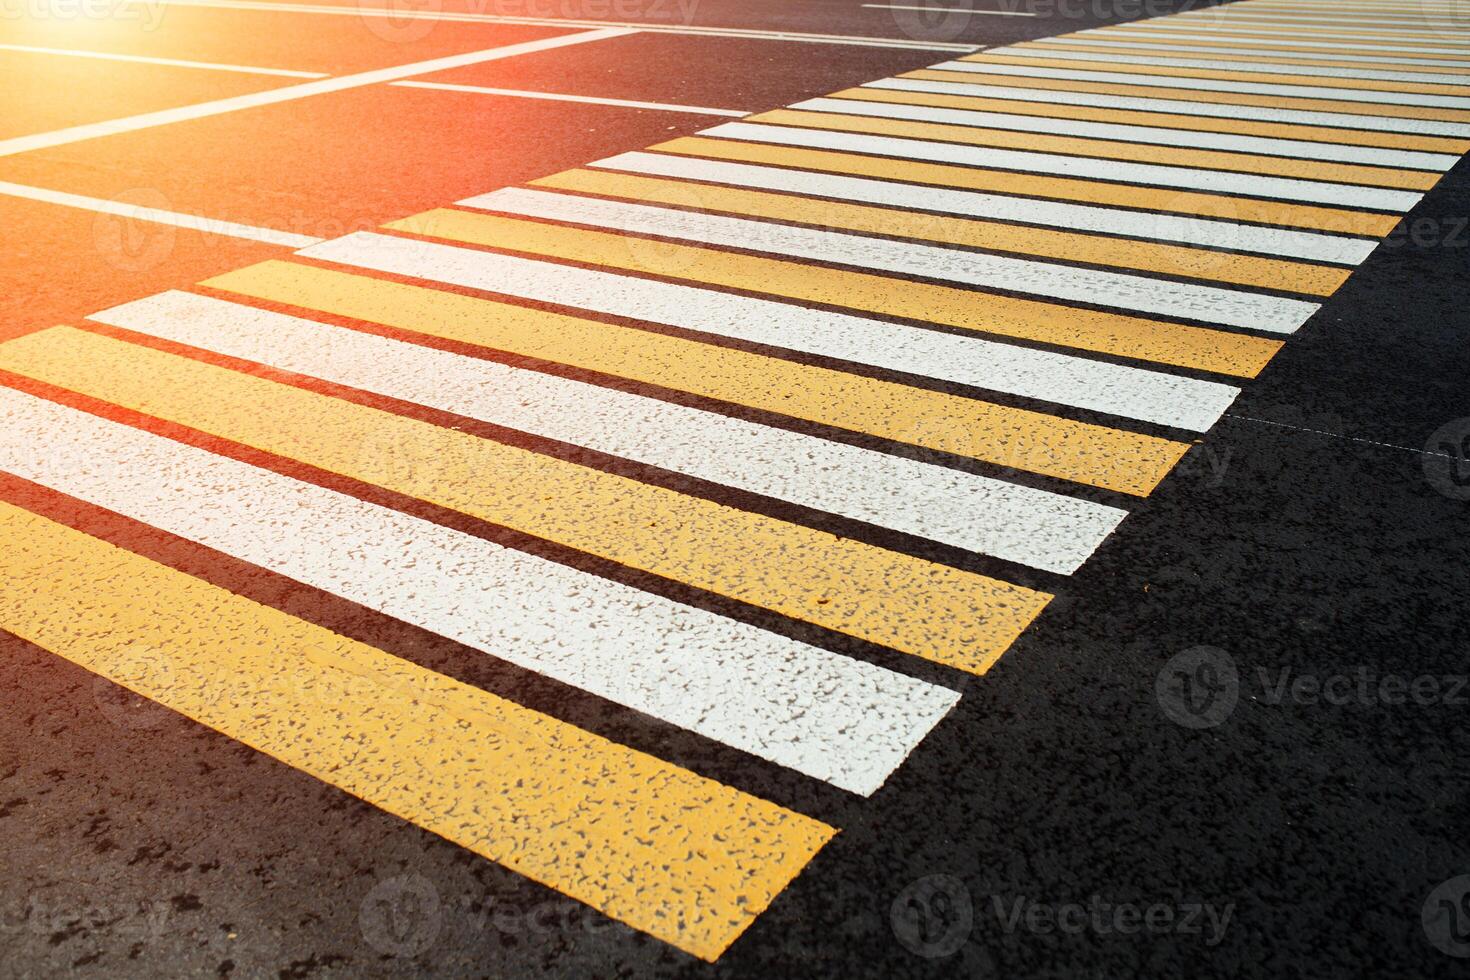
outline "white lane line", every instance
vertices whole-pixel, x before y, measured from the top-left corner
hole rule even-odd
[[[1205,59],[1163,57],[1129,53],[1110,53],[1061,51],[1036,48],[1009,47],[988,49],[987,53],[1040,59],[1165,67],[1320,77],[1344,79],[1439,84],[1466,84],[1470,79],[1442,74],[1361,68],[1276,64]]]
[[[1236,396],[1238,388],[1079,357],[734,294],[432,242],[361,232],[305,249],[304,257],[640,320],[923,376],[1100,412],[1199,431],[1207,430]]]
[[[1285,109],[1146,97],[1127,97],[1115,95],[1008,87],[992,83],[973,83],[894,78],[868,83],[863,87],[953,95],[967,95],[1048,104],[1052,103],[1190,115],[1205,118],[1224,118],[1427,135],[1470,137],[1470,124],[1309,110]]]
[[[1135,212],[1100,207],[781,168],[636,151],[600,160],[588,166],[638,173],[854,201],[883,206],[1070,229],[1347,265],[1360,263],[1372,252],[1377,242],[1200,218]],[[1119,240],[1119,248],[1128,248],[1126,240]]]
[[[115,200],[108,200],[0,181],[0,194],[46,203],[189,229],[204,233],[246,239],[296,249],[303,248],[321,242],[319,238],[189,214],[130,204]]]
[[[607,29],[547,38],[349,75],[322,79],[233,97],[42,133],[0,140],[0,156],[13,155],[66,144],[311,97],[530,53],[627,35],[633,31],[620,29]]]
[[[520,188],[506,188],[458,202],[462,205],[519,215],[774,254],[790,258],[806,258],[908,276],[936,279],[983,288],[1002,289],[1069,302],[1094,303],[1123,310],[1291,334],[1316,312],[1320,304],[1252,292],[971,251],[735,217]]]
[[[1117,508],[824,440],[684,406],[184,292],[168,292],[92,315],[92,320],[607,453],[1054,572],[1069,574],[1085,562],[1127,513]]]
[[[1373,91],[1364,89],[1341,89],[1273,83],[1227,81],[1199,78],[1180,78],[1122,72],[1079,70],[955,61],[932,65],[933,70],[963,71],[967,73],[1089,82],[1101,82],[1207,92],[1252,94],[1406,106],[1470,109],[1470,96],[1455,96]]]
[[[570,29],[591,29],[614,28],[637,32],[739,38],[891,48],[969,52],[977,48],[973,44],[929,42],[907,38],[837,35],[784,31],[662,24],[650,22],[621,22],[555,17],[527,17],[466,12],[459,13],[394,5],[376,6],[366,3],[345,4],[338,6],[244,0],[166,0],[170,6],[189,6],[299,14],[422,20],[543,26]],[[134,3],[154,3],[158,0],[130,0]]]
[[[0,44],[0,51],[52,55],[148,64],[162,66],[191,68],[251,74],[303,78],[322,78],[329,77],[327,73],[280,69],[133,55],[94,51],[9,44]]]
[[[694,114],[716,115],[741,118],[750,115],[748,111],[617,99],[456,84],[407,80],[390,83],[394,86],[521,98],[667,111]]]
[[[9,389],[0,390],[0,469],[270,570],[854,793],[872,793],[957,701],[954,692],[403,514]]]
[[[1390,211],[1408,211],[1423,197],[1420,193],[1307,180],[1031,152],[825,130],[738,122],[723,124],[701,132],[702,136],[860,153],[951,164],[1109,181],[1190,189],[1260,198],[1269,198]]]
[[[892,4],[879,4],[868,3],[859,5],[864,8],[874,9],[911,10],[922,11],[932,14],[962,13],[966,15],[991,16],[1016,16],[1033,17],[1039,15],[1033,12],[992,10],[977,9],[966,7],[957,7],[949,8],[938,6],[927,6]]]
[[[1446,171],[1460,160],[1456,155],[1320,143],[1307,141],[1057,118],[838,98],[817,98],[794,104],[791,109],[848,114],[1123,141],[1367,165]]]
[[[1461,58],[1470,53],[1470,48],[1447,48],[1361,47],[1362,38],[1343,38],[1335,43],[1323,41],[1294,41],[1206,34],[1179,34],[1173,31],[1114,31],[1109,34],[1086,35],[1076,34],[1046,39],[1048,44],[1087,44],[1092,47],[1139,47],[1157,51],[1184,51],[1189,54],[1213,54],[1217,57],[1228,57],[1232,54],[1246,54],[1253,57],[1288,57],[1299,62],[1360,62],[1366,65],[1417,65],[1429,68],[1467,68],[1466,62],[1430,55],[1452,54]],[[1352,54],[1343,54],[1340,48],[1352,48]],[[1320,47],[1331,49],[1325,51],[1313,50]]]

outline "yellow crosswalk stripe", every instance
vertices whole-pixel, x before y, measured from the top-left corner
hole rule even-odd
[[[989,170],[950,164],[937,164],[849,153],[700,137],[682,137],[648,148],[654,151],[968,189],[1160,211],[1371,237],[1387,236],[1399,222],[1399,217],[1310,205],[1292,204],[1186,191],[1175,191],[1089,180]]]
[[[1178,461],[1188,446],[1169,440],[1046,415],[676,337],[407,284],[285,262],[269,261],[205,281],[203,285],[237,294],[576,367],[800,419],[1135,495],[1147,495]]]
[[[448,508],[590,554],[960,669],[982,673],[1052,598],[1047,594],[490,440],[135,344],[59,326],[0,344],[0,368]]]
[[[1253,154],[1168,147],[1112,140],[1023,133],[971,126],[878,118],[837,113],[777,110],[749,117],[744,121],[901,137],[1188,167],[1281,176],[1313,180],[1421,190],[1431,189],[1439,181],[1440,174],[1390,168],[1290,159]]]
[[[0,501],[0,628],[340,789],[705,960],[714,960],[737,938],[835,834],[833,828],[248,599]]]
[[[1041,41],[1020,43],[1012,47],[1024,49],[1053,52],[1075,52],[1116,55],[1136,55],[1150,57],[1195,60],[1209,59],[1269,66],[1279,65],[1332,68],[1392,70],[1408,71],[1418,74],[1441,74],[1451,77],[1465,77],[1470,71],[1470,65],[1461,67],[1444,65],[1398,65],[1366,61],[1361,58],[1334,60],[1228,52],[1208,54],[1197,51],[1172,51],[1152,46],[1155,42],[1145,37],[1134,36],[1131,43],[1105,46],[1097,44],[1060,44]],[[1299,79],[1309,76],[1292,75],[1287,77]]]
[[[1219,30],[1259,32],[1278,39],[1293,40],[1304,38],[1311,40],[1313,32],[1322,31],[1330,33],[1333,41],[1340,41],[1337,34],[1351,34],[1355,37],[1362,37],[1365,50],[1370,51],[1378,45],[1414,44],[1432,46],[1444,43],[1445,35],[1429,30],[1407,30],[1375,31],[1375,25],[1365,24],[1335,12],[1330,23],[1322,19],[1295,19],[1287,20],[1249,15],[1224,18],[1216,24],[1185,23],[1183,18],[1172,26],[1186,26],[1193,30],[1213,34]],[[1414,26],[1428,27],[1427,23]]]
[[[388,228],[409,233],[426,232],[438,238],[673,277],[969,329],[1200,370],[1250,376],[1258,373],[1281,346],[1280,341],[1124,315],[1094,311],[961,289],[697,247],[663,243],[652,249],[630,249],[624,236],[456,210],[440,209],[387,224]]]
[[[1450,83],[1420,83],[1273,73],[1269,72],[1128,64],[1113,62],[1039,58],[985,53],[963,57],[961,61],[1057,68],[1078,71],[1099,71],[1122,72],[1135,75],[1257,82],[1397,93],[1462,95],[1470,93],[1470,85]]]
[[[1120,242],[1118,238],[962,218],[784,194],[691,183],[678,180],[578,169],[529,182],[533,185],[640,201],[682,205],[694,200],[706,210],[1052,258],[1328,296],[1346,280],[1349,270],[1292,261],[1216,253],[1187,247],[1139,241]]]
[[[1209,39],[1162,37],[1160,32],[1141,33],[1115,29],[1085,34],[1076,33],[1062,36],[1073,38],[1101,38],[1140,39],[1147,36],[1150,43],[1217,48],[1224,50],[1254,48],[1259,41],[1271,41],[1272,50],[1305,54],[1322,54],[1348,58],[1374,54],[1375,45],[1383,43],[1383,34],[1333,30],[1333,34],[1352,34],[1362,36],[1364,42],[1359,47],[1346,40],[1325,48],[1286,43],[1308,32],[1280,31],[1242,23],[1225,28],[1208,28]],[[1393,48],[1438,48],[1434,40],[1406,39],[1392,43]],[[1437,51],[1430,56],[1437,60],[1470,62],[1470,55],[1442,54]]]
[[[1462,154],[1470,150],[1470,141],[1449,138],[1211,117],[1207,118],[1177,114],[1028,102],[1010,99],[865,88],[853,88],[834,93],[832,98],[998,112],[1043,117],[1266,137],[1432,152]]]
[[[1004,76],[1004,84],[1009,87],[1054,91],[1065,91],[1222,104],[1320,111],[1400,118],[1455,122],[1470,122],[1470,110],[1322,99],[1293,96],[1273,96],[1116,83],[1010,76]],[[960,71],[936,70],[918,70],[897,76],[901,78],[976,84],[978,75]]]

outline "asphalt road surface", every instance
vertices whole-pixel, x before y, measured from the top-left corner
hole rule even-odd
[[[1470,640],[1470,344],[1469,18],[1455,0],[1249,0],[1218,6],[1150,0],[808,0],[0,1],[0,976],[451,977],[1425,977],[1462,975],[1470,958]]]

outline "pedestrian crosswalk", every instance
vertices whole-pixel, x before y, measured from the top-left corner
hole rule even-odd
[[[1470,146],[1470,30],[1425,29],[1415,7],[1320,0],[1244,0],[1237,4],[986,50],[473,197],[0,344],[0,471],[295,581],[770,764],[861,797],[878,791],[954,708],[967,677],[986,673],[1279,350]],[[593,734],[0,501],[0,627],[701,958],[716,959],[833,837],[834,827]]]

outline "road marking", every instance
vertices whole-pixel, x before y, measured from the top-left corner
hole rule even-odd
[[[1381,44],[1379,37],[1345,36],[1313,31],[1312,36],[1329,40],[1308,40],[1297,37],[1287,38],[1276,32],[1234,32],[1214,31],[1200,34],[1189,28],[1159,25],[1157,30],[1132,29],[1128,31],[1099,29],[1052,39],[1054,43],[1099,43],[1098,39],[1118,39],[1127,44],[1146,39],[1153,43],[1166,44],[1179,50],[1238,51],[1244,53],[1313,55],[1399,62],[1409,60],[1409,56],[1423,58],[1434,54],[1434,63],[1455,64],[1470,60],[1470,45],[1457,45],[1450,42],[1414,44],[1410,43]],[[1361,45],[1370,41],[1376,42],[1366,49]]]
[[[818,822],[272,609],[7,504],[0,504],[0,624],[5,630],[295,768],[705,960],[716,959],[796,876],[836,831]]]
[[[1463,122],[1470,118],[1470,114],[1451,111],[1470,109],[1470,97],[1375,90],[1367,88],[1340,89],[1322,85],[1272,84],[1227,81],[1200,77],[1175,78],[1152,73],[1141,69],[1129,72],[1072,69],[961,60],[941,63],[928,70],[1027,78],[1034,80],[1098,83],[1188,91],[1184,98],[1222,101],[1218,95],[1252,95],[1280,100],[1286,108],[1295,103],[1286,100],[1324,100],[1348,104],[1347,111],[1415,116],[1410,110],[1414,107],[1438,109],[1450,114],[1430,117]],[[1370,104],[1376,108],[1364,108],[1356,103]],[[1316,107],[1331,109],[1336,107],[1327,105]]]
[[[1321,2],[1299,3],[1279,3],[1272,0],[1259,0],[1251,6],[1256,9],[1275,9],[1348,10],[1369,9],[1402,12],[1403,6],[1393,0],[1334,0],[1329,7]],[[1427,12],[1432,11],[1453,12],[1458,9],[1457,0],[1444,0],[1438,3],[1431,0],[1425,0],[1416,6],[1419,10]]]
[[[1136,495],[1147,495],[1185,451],[1181,443],[807,366],[642,332],[619,333],[605,325],[567,319],[567,333],[606,343],[613,349],[605,355],[554,344],[554,359],[636,378],[656,364],[655,383],[905,443]],[[647,307],[650,315],[635,318],[698,328],[706,321],[738,336],[749,330],[758,337],[763,321],[751,314],[779,315],[782,305],[710,291],[702,293],[646,280],[630,280],[621,288],[617,277],[546,264],[520,268],[494,261],[508,257],[379,236],[364,236],[331,243],[316,257],[391,273],[429,277],[470,288],[501,289],[506,269],[525,278],[527,297],[554,289],[559,302],[626,315],[596,307],[603,296],[621,294],[628,308]],[[875,348],[871,360],[918,366],[950,350],[975,362],[990,356],[992,374],[1011,373],[1023,383],[1054,385],[1072,372],[1079,383],[1073,397],[1177,403],[1187,388],[1141,375],[1114,378],[1127,387],[1114,393],[1100,383],[1107,377],[1077,364],[1008,359],[966,349],[971,338],[909,330],[894,324],[891,334],[901,343],[888,353]],[[820,314],[794,324],[807,332],[808,344],[860,356],[886,335],[878,329],[856,333],[852,340],[815,333],[818,326],[843,323]],[[432,300],[445,317],[460,307],[439,294]],[[362,318],[383,317],[374,298]],[[689,365],[669,363],[673,355],[689,356]],[[712,367],[724,376],[701,377],[700,371]],[[1210,411],[1207,401],[1192,411]]]
[[[464,205],[516,215],[780,255],[879,271],[1036,295],[1048,298],[1283,333],[1293,332],[1319,308],[1315,303],[1192,283],[1177,283],[1138,276],[955,249],[719,215],[516,188],[506,188],[460,202]]]
[[[742,117],[749,115],[747,111],[605,98],[455,84],[407,80],[389,83],[393,86],[520,98],[579,103],[719,116]]]
[[[1050,198],[1120,207],[1279,225],[1289,229],[1313,229],[1362,236],[1380,236],[1391,232],[1399,220],[1391,216],[1311,206],[1085,180],[999,171],[790,146],[685,136],[650,148],[656,151],[819,170],[969,190],[992,191],[1020,196]],[[1160,237],[1168,236],[1166,214],[1160,222]]]
[[[123,54],[118,53],[9,44],[0,44],[0,51],[74,57],[116,61],[262,75],[302,78],[328,78],[328,73],[258,67]]]
[[[1274,29],[1306,31],[1317,25],[1323,25],[1335,28],[1345,26],[1360,27],[1373,30],[1390,39],[1400,36],[1413,37],[1434,37],[1434,32],[1427,29],[1424,16],[1405,18],[1389,18],[1362,16],[1345,11],[1334,11],[1317,14],[1286,14],[1254,10],[1242,7],[1232,10],[1230,16],[1222,18],[1223,22],[1233,25],[1260,25]],[[1215,15],[1211,12],[1204,12],[1182,11],[1177,14],[1181,23],[1192,23],[1200,20],[1215,23]]]
[[[1470,121],[1470,113],[1455,109],[1284,96],[1271,96],[1186,89],[1144,85],[1141,81],[1127,84],[1037,77],[1007,74],[1002,76],[1008,85],[1018,90],[1038,90],[1048,95],[1077,93],[1158,100],[1179,100],[1187,104],[1220,105],[1235,107],[1253,107],[1295,112],[1319,112],[1336,118],[1330,120],[1333,125],[1359,125],[1351,120],[1359,116],[1391,120],[1399,126],[1426,121],[1445,126],[1461,126]],[[971,84],[987,74],[953,69],[926,69],[907,73],[900,78],[950,82],[954,84]]]
[[[1353,30],[1371,32],[1381,40],[1398,43],[1436,43],[1440,38],[1434,31],[1426,29],[1431,25],[1422,22],[1414,26],[1419,29],[1412,29],[1387,23],[1367,21],[1344,17],[1318,18],[1288,18],[1260,15],[1256,16],[1231,18],[1225,22],[1230,27],[1242,29],[1275,30],[1309,32],[1317,29],[1342,30]],[[1197,22],[1181,19],[1180,23],[1186,26],[1196,26]]]
[[[700,136],[879,155],[906,160],[957,165],[970,168],[990,168],[1092,180],[1169,187],[1227,195],[1242,195],[1353,208],[1408,211],[1423,197],[1418,193],[1305,180],[1068,156],[1064,155],[941,143],[925,140],[753,123],[738,122],[723,124],[701,131]]]
[[[1227,102],[1194,101],[1166,98],[1159,94],[1130,96],[1123,93],[1127,86],[1112,86],[1117,92],[1097,92],[1094,85],[1084,88],[1033,88],[955,81],[952,73],[926,73],[918,70],[901,77],[868,83],[866,88],[954,95],[967,95],[1055,104],[1087,106],[1270,122],[1383,131],[1433,136],[1470,137],[1470,125],[1426,119],[1384,117],[1346,112],[1331,112]]]
[[[1311,16],[1328,19],[1343,28],[1350,26],[1373,26],[1364,24],[1364,20],[1389,16],[1414,15],[1401,19],[1417,34],[1436,34],[1429,25],[1430,19],[1457,13],[1455,4],[1407,3],[1396,6],[1362,7],[1351,4],[1335,4],[1331,7],[1318,7],[1314,9],[1292,9],[1252,3],[1247,7],[1239,7],[1234,11],[1239,15],[1220,19],[1215,23],[1224,25],[1267,18],[1281,18],[1285,16]]]
[[[52,131],[0,140],[0,156],[7,156],[114,135],[362,87],[530,53],[624,36],[635,32],[622,29],[606,29],[546,38],[348,75],[328,78],[233,97]]]
[[[972,434],[995,430],[1001,439],[1043,445],[1042,424],[1082,446],[1094,465],[1069,468],[1074,479],[1132,494],[1147,494],[1184,450],[1179,444],[1000,408],[981,401],[677,337],[422,287],[300,265],[269,261],[206,281],[211,288],[559,363],[911,445],[962,455],[982,454],[1015,463]],[[1218,404],[1235,390],[1153,372],[839,314],[798,308],[750,298],[669,288],[649,293],[642,319],[913,374],[1036,397],[1044,395],[1119,415],[1202,429]],[[360,260],[382,271],[419,276],[425,268],[442,270],[452,284],[483,289],[475,271],[432,253],[426,260],[394,238],[334,254],[337,260]],[[570,268],[561,302],[575,304],[615,293],[607,275]],[[555,283],[563,269],[551,266],[531,283]],[[514,265],[509,273],[485,272],[498,285],[519,273]],[[535,298],[536,292],[517,283],[512,294]]]
[[[1293,51],[1251,47],[1252,38],[1242,37],[1234,44],[1223,42],[1193,44],[1174,42],[1171,36],[1146,32],[1128,34],[1088,35],[1081,34],[1048,39],[1044,42],[1027,42],[1024,46],[1029,49],[1148,53],[1171,58],[1188,58],[1206,54],[1236,62],[1310,66],[1314,65],[1356,67],[1381,65],[1392,68],[1407,66],[1444,73],[1461,74],[1470,66],[1453,58],[1422,58],[1402,57],[1358,50],[1342,54],[1311,50]]]
[[[888,277],[668,243],[645,249],[632,249],[617,235],[443,209],[388,224],[391,229],[473,244],[672,277],[961,328],[1182,367],[1237,374],[1260,370],[1281,344],[1256,337],[924,283],[902,282]],[[333,242],[302,252],[309,257],[328,258]]]
[[[1401,149],[1326,144],[1310,141],[1166,128],[1159,126],[1096,122],[1074,117],[1045,116],[897,103],[872,96],[882,94],[871,90],[855,89],[794,104],[791,109],[1013,130],[1025,133],[1043,133],[1140,144],[1138,151],[1158,145],[1262,155],[1281,166],[1299,166],[1302,159],[1377,167],[1413,168],[1442,172],[1453,167],[1460,157],[1452,154],[1418,153]]]
[[[923,11],[931,14],[942,13],[962,13],[968,16],[972,15],[989,16],[1016,16],[1033,17],[1038,15],[1032,12],[1018,11],[985,10],[968,7],[947,8],[939,6],[923,6],[892,4],[869,4],[860,4],[862,8],[900,10],[912,10]]]
[[[185,358],[67,328],[55,328],[0,344],[0,368],[422,500],[622,564],[963,670],[985,670],[1045,606],[1050,595],[952,568],[442,427]]]
[[[9,389],[0,388],[6,412],[0,438],[1,469],[444,636],[493,656],[854,793],[870,795],[954,705],[954,692],[406,515]],[[36,453],[37,433],[47,433],[44,453]]]
[[[996,97],[942,94],[942,85],[926,85],[926,90],[875,83],[834,93],[830,98],[975,110],[991,110],[1033,117],[1088,121],[1146,127],[1165,127],[1170,131],[1185,130],[1217,135],[1225,133],[1311,142],[1325,154],[1342,148],[1367,147],[1451,154],[1456,159],[1470,148],[1470,141],[1438,137],[1308,125],[1296,125],[1150,111],[1098,108],[1089,106]]]
[[[1070,573],[1083,563],[1126,514],[1117,508],[848,446],[650,398],[189,293],[168,292],[92,315],[91,320],[615,455],[1054,572]],[[1231,399],[1216,399],[1223,411]]]
[[[801,105],[751,116],[749,123],[837,130],[1008,149],[1018,149],[1060,155],[1122,160],[1137,163],[1372,186],[1426,190],[1438,183],[1439,175],[1409,170],[1307,161],[1233,152],[1159,146],[1151,144],[1030,132],[1022,133],[964,123],[893,119],[870,112],[843,112],[840,100],[815,100],[827,110],[808,111]]]
[[[1348,270],[1245,255],[1232,255],[1137,240],[1121,248],[1119,238],[943,216],[901,208],[848,204],[830,198],[844,195],[839,181],[844,179],[797,173],[814,180],[782,182],[776,169],[696,160],[709,166],[688,168],[703,175],[704,180],[719,180],[723,166],[734,170],[728,182],[761,187],[761,169],[771,169],[774,175],[767,183],[788,191],[799,185],[813,186],[818,199],[592,170],[575,170],[530,182],[534,185],[644,201],[687,206],[693,199],[703,209],[864,232],[1328,296],[1346,280]],[[625,160],[616,157],[594,164],[613,169],[640,170],[639,156],[652,157],[655,172],[659,161],[672,159],[649,154],[624,154]],[[931,191],[912,188],[913,208],[927,207],[929,211],[948,210],[927,199]],[[1112,213],[1123,220],[1136,217],[1125,212]],[[676,172],[684,161],[672,157]],[[1034,213],[1025,214],[1023,220],[1038,220]],[[879,191],[905,185],[879,185]],[[740,172],[757,171],[753,177]]]
[[[1251,21],[1264,22],[1284,30],[1295,30],[1298,23],[1321,20],[1334,24],[1352,24],[1392,30],[1406,24],[1405,29],[1426,33],[1425,11],[1416,5],[1405,4],[1395,10],[1377,12],[1351,8],[1306,10],[1277,10],[1256,7],[1252,4],[1236,4],[1218,16],[1212,11],[1180,11],[1176,18],[1184,23],[1202,19],[1209,22],[1222,21],[1232,23]]]
[[[348,16],[356,18],[381,17],[396,20],[404,19],[541,26],[571,29],[616,29],[621,31],[721,37],[923,50],[956,51],[968,52],[976,49],[974,44],[931,42],[907,38],[840,35],[767,30],[660,24],[651,22],[621,22],[555,17],[523,17],[395,6],[380,7],[364,4],[337,6],[243,0],[167,0],[172,5],[324,15]]]
[[[1259,40],[1269,44],[1302,44],[1301,32],[1292,32],[1291,37],[1282,37],[1282,32],[1259,24],[1173,24],[1162,19],[1155,19],[1146,23],[1140,22],[1125,29],[1107,24],[1046,39],[1050,41],[1060,41],[1064,38],[1119,37],[1183,38],[1187,40],[1210,41],[1220,40],[1224,43],[1249,44]],[[1376,53],[1384,48],[1434,48],[1451,53],[1470,50],[1470,40],[1456,40],[1447,34],[1426,35],[1421,41],[1414,38],[1388,38],[1379,32],[1343,24],[1311,30],[1314,46],[1341,47],[1362,46],[1360,57],[1376,57]],[[1385,47],[1384,40],[1393,40]]]
[[[1156,66],[1186,70],[1205,69],[1256,74],[1265,73],[1264,77],[1275,78],[1298,76],[1416,82],[1445,82],[1446,78],[1462,74],[1461,70],[1441,66],[1421,72],[1364,68],[1357,62],[1310,64],[1282,62],[1262,64],[1262,59],[1233,59],[1227,60],[1192,58],[1182,54],[1153,54],[1090,45],[1066,48],[1054,44],[1028,44],[991,49],[992,53],[1013,57],[1034,58],[1045,63],[1059,64],[1065,62]]]
[[[1337,91],[1433,94],[1468,92],[1467,86],[1431,76],[1405,80],[1397,78],[1405,73],[1322,68],[1295,71],[1267,70],[1259,66],[1218,68],[1161,58],[1138,60],[1124,56],[1088,56],[1084,53],[1054,52],[998,48],[984,52],[985,63],[1042,67],[1082,73],[1114,75],[1120,66],[1128,68],[1127,75],[1154,78],[1280,83],[1295,87],[1302,82],[1311,81],[1313,90],[1331,89],[1327,97],[1338,97]],[[960,60],[968,62],[980,56],[970,56]]]
[[[1092,207],[1031,198],[1023,198],[770,166],[757,166],[691,156],[640,152],[623,154],[589,164],[601,168],[805,194],[816,197],[868,202],[920,212],[938,212],[1148,239],[1185,242],[1207,248],[1234,249],[1340,264],[1356,264],[1371,254],[1374,242],[1199,218]],[[1276,261],[1175,246],[1129,241],[1115,261],[1146,262],[1156,254],[1161,264],[1176,260],[1185,268],[1193,255],[1209,272],[1208,277],[1243,282],[1254,276],[1275,276],[1283,267],[1253,263]],[[1331,290],[1332,280],[1323,269],[1320,274],[1304,272],[1298,282]],[[837,169],[824,158],[845,156],[808,151],[817,160],[794,159],[795,164]],[[1017,228],[1015,234],[1038,234],[1029,241],[1037,248],[1050,241],[1044,228]],[[922,226],[927,216],[921,213],[912,218]],[[1110,245],[1118,239],[1103,238]],[[720,146],[719,141],[702,141]]]
[[[116,200],[106,200],[8,182],[0,180],[0,194],[62,206],[184,228],[207,234],[227,236],[298,249],[322,242],[319,238],[161,209],[139,206]]]

